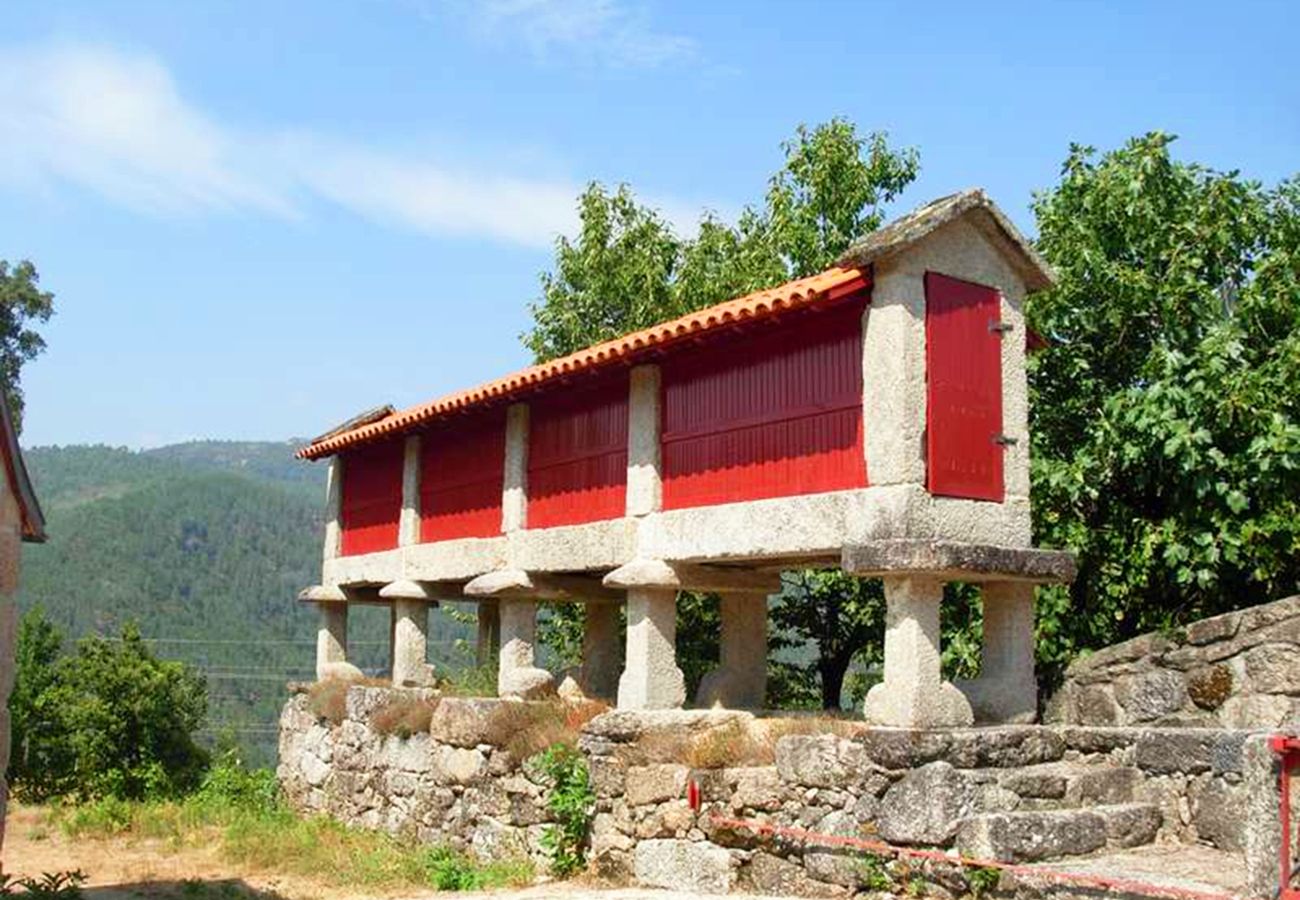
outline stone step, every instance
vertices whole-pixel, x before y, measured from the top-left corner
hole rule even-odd
[[[976,815],[965,820],[958,829],[956,847],[963,856],[1010,862],[1033,862],[1089,855],[1102,850],[1120,850],[1148,844],[1154,840],[1162,822],[1161,813],[1155,805],[1141,803],[1121,803],[1073,809],[1019,811]]]
[[[988,776],[995,779],[999,787],[1014,793],[1021,798],[1017,810],[1050,810],[1130,803],[1134,800],[1136,790],[1142,780],[1142,774],[1136,767],[1115,765],[1056,762],[1036,765],[1014,770],[988,770]]]

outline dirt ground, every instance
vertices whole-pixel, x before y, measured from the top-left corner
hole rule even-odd
[[[299,877],[243,870],[219,858],[217,847],[174,849],[161,842],[137,839],[71,840],[55,829],[45,827],[41,810],[20,807],[12,809],[7,820],[3,853],[3,872],[19,876],[38,876],[42,873],[80,869],[90,877],[82,891],[86,900],[134,900],[141,897],[156,900],[308,900],[392,900],[447,896],[434,891],[419,893],[342,888]],[[464,900],[489,897],[493,900],[664,900],[669,897],[684,900],[704,900],[685,893],[630,889],[608,889],[572,882],[541,884],[526,889],[454,895]]]

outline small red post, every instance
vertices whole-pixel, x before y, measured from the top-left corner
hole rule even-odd
[[[688,805],[691,810],[698,813],[701,807],[701,794],[698,781],[691,779],[687,784],[687,795]]]
[[[1300,891],[1291,887],[1291,879],[1293,868],[1291,848],[1290,797],[1291,771],[1300,763],[1300,738],[1276,735],[1270,739],[1270,747],[1280,757],[1280,771],[1279,778],[1281,838],[1279,851],[1280,877],[1278,896],[1279,900],[1300,900]]]

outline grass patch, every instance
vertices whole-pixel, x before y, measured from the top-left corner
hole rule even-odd
[[[427,699],[402,691],[394,691],[385,704],[373,713],[369,725],[375,732],[385,735],[395,735],[404,739],[428,731],[432,717],[438,703],[438,698]]]
[[[586,700],[575,703],[557,699],[543,701],[523,702],[507,702],[499,704],[493,714],[491,732],[499,737],[498,742],[517,760],[524,760],[557,745],[575,748],[583,726],[592,719],[609,709],[608,705],[598,701]]]
[[[273,773],[267,770],[248,771],[230,763],[214,766],[198,792],[180,801],[132,801],[105,799],[78,805],[51,807],[50,822],[75,839],[117,838],[161,840],[176,847],[218,844],[224,859],[256,871],[304,876],[339,886],[393,889],[426,888],[461,890],[525,885],[533,879],[534,869],[529,860],[506,860],[482,863],[444,847],[422,845],[381,832],[350,827],[324,816],[300,817],[279,800]]]
[[[844,738],[851,738],[862,730],[863,724],[859,721],[827,715],[817,715],[729,722],[695,731],[666,731],[649,733],[624,751],[630,764],[640,765],[675,761],[699,770],[732,767],[768,766],[775,764],[775,748],[781,738],[792,735],[819,735],[830,734]]]
[[[455,671],[438,680],[437,686],[442,695],[460,697],[495,697],[497,693],[498,666],[495,661],[489,665],[473,666]]]

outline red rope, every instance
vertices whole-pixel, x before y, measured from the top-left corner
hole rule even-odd
[[[880,842],[850,837],[831,835],[749,819],[730,818],[711,813],[712,822],[720,825],[750,829],[757,833],[764,833],[801,840],[810,843],[837,846],[848,846],[888,855],[928,860],[969,867],[988,868],[1055,882],[1083,885],[1105,889],[1113,889],[1151,896],[1181,898],[1185,900],[1238,900],[1238,895],[1157,885],[1129,879],[1060,871],[1041,867],[966,857],[953,857],[942,851],[899,847]]]

